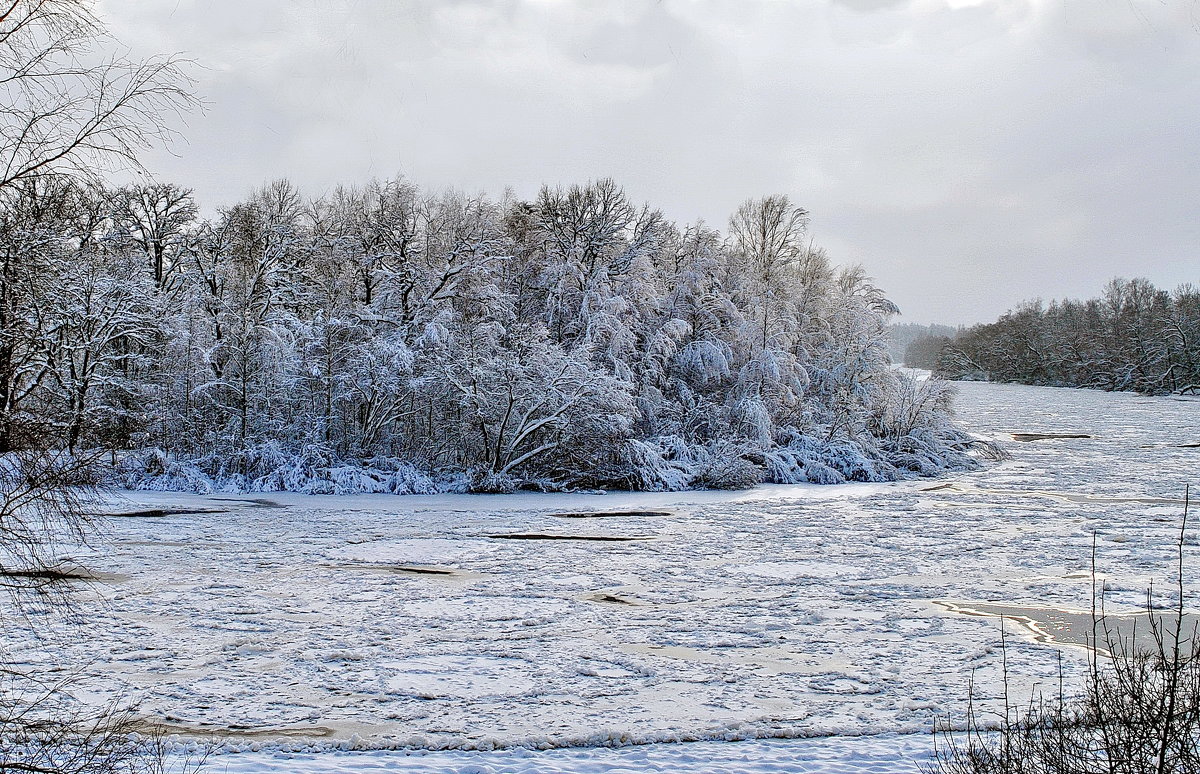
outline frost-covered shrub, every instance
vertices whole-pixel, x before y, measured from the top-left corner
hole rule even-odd
[[[812,453],[788,446],[772,448],[765,456],[765,479],[773,483],[790,484],[803,483],[810,480],[805,470],[813,458]]]
[[[763,481],[763,468],[747,458],[746,450],[738,445],[727,443],[718,443],[708,452],[707,459],[699,464],[690,482],[692,488],[733,490],[750,488]]]
[[[691,449],[678,437],[670,436],[653,443],[632,439],[619,445],[613,463],[605,477],[610,488],[649,491],[676,491],[686,489],[690,480]]]
[[[786,446],[775,447],[768,455],[768,480],[778,483],[793,483],[808,482],[822,484],[842,483],[846,481],[879,482],[895,480],[901,474],[892,463],[873,446],[866,447],[842,441],[828,441],[805,436],[792,435]]]
[[[242,457],[243,472],[238,473],[251,481],[246,488],[255,491],[296,491],[314,494],[333,494],[336,488],[331,477],[331,470],[336,464],[336,457],[329,448],[315,444],[306,444],[294,455],[288,455],[278,443],[271,442],[246,450]]]
[[[924,476],[932,476],[948,470],[965,471],[978,469],[980,462],[969,452],[974,451],[985,456],[993,457],[1000,451],[994,445],[973,438],[966,434],[944,433],[938,434],[929,429],[918,429],[892,443],[886,444],[886,455],[889,462],[898,468]]]
[[[804,473],[806,480],[812,483],[822,485],[840,484],[846,482],[846,477],[840,472],[817,460],[809,460],[804,467]]]
[[[847,480],[863,482],[878,482],[895,480],[898,476],[893,465],[882,459],[872,459],[862,447],[847,442],[827,444],[823,450],[822,461],[845,476]]]
[[[208,494],[218,490],[215,481],[192,462],[180,461],[158,447],[125,455],[118,470],[118,475],[123,484],[129,489],[153,491],[179,491]]]
[[[419,469],[409,461],[393,457],[375,457],[367,460],[364,464],[370,470],[377,471],[380,478],[381,486],[377,491],[393,494],[433,494],[450,491],[465,491],[465,483],[455,476],[443,477],[437,480]]]
[[[729,345],[723,341],[697,340],[683,346],[674,360],[675,369],[681,377],[691,382],[704,386],[724,381],[730,377],[733,354]]]
[[[228,460],[215,456],[189,460],[180,460],[158,449],[127,455],[120,469],[121,480],[129,489],[187,491],[205,494],[215,492],[295,492],[309,494],[359,494],[363,493],[426,494],[466,489],[455,476],[436,480],[406,461],[393,458],[375,458],[363,461],[345,461],[334,458],[328,449],[312,446],[291,455],[274,445],[268,449],[249,450],[238,458],[242,464],[253,463],[251,475],[236,471]]]
[[[481,470],[477,470],[471,473],[469,491],[476,493],[487,493],[506,494],[515,492],[519,487],[519,482],[510,475]]]

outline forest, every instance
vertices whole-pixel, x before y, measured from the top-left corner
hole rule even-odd
[[[890,366],[887,323],[897,310],[860,267],[838,268],[808,237],[808,213],[780,195],[747,201],[732,215],[725,235],[702,224],[679,227],[648,205],[636,205],[612,179],[541,190],[533,200],[423,191],[403,178],[347,187],[310,199],[283,179],[204,219],[190,190],[167,182],[115,187],[47,174],[3,188],[0,215],[0,452],[51,444],[73,453],[102,453],[114,479],[131,487],[212,491],[390,492],[730,488],[769,482],[879,481],[974,467],[973,440],[951,422],[952,388],[939,381],[916,382]]]
[[[1100,297],[1083,301],[1027,302],[993,323],[978,325],[952,336],[926,336],[911,343],[904,359],[909,366],[929,368],[950,379],[986,379],[1027,384],[1135,391],[1151,394],[1200,392],[1200,288],[1186,284],[1171,292],[1159,289],[1146,279],[1117,279],[1110,280]]]
[[[923,340],[923,344],[930,341],[942,341],[957,334],[957,329],[951,326],[933,324],[927,325],[905,322],[896,322],[888,325],[889,337],[889,352],[893,362],[909,364],[907,358],[912,357],[919,359],[920,347],[910,351],[910,346],[918,340]],[[926,365],[912,365],[916,367],[932,370],[932,366]]]

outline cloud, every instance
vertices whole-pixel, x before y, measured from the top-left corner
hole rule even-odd
[[[902,5],[906,4],[907,0],[832,0],[836,5],[840,5],[855,11],[867,13],[887,9],[892,9]]]

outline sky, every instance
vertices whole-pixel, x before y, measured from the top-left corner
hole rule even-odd
[[[341,184],[402,175],[426,188],[534,196],[539,188],[612,176],[636,202],[647,201],[681,224],[702,220],[724,230],[729,215],[744,199],[782,192],[811,212],[811,236],[841,264],[861,263],[901,308],[904,322],[966,324],[991,320],[1026,299],[1098,296],[1108,278],[1142,276],[1167,289],[1200,277],[1200,0],[495,0],[99,0],[98,11],[115,37],[138,56],[177,52],[192,59],[197,92],[206,105],[179,125],[181,140],[144,158],[155,177],[191,187],[208,213],[237,201],[262,183],[285,176],[314,196]]]

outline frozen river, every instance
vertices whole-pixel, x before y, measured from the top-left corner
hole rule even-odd
[[[124,493],[110,503],[113,512],[150,514],[113,518],[104,540],[73,558],[108,581],[80,595],[74,622],[59,622],[54,641],[30,641],[10,630],[3,635],[18,660],[41,672],[82,670],[104,686],[120,682],[148,716],[179,732],[227,738],[227,748],[267,748],[219,756],[213,770],[716,771],[914,771],[936,721],[964,709],[969,675],[984,694],[998,693],[1000,628],[996,619],[952,612],[975,601],[1084,611],[1089,606],[1091,533],[1099,531],[1098,566],[1113,590],[1110,609],[1137,608],[1150,579],[1168,588],[1184,483],[1198,480],[1200,401],[1006,385],[962,384],[959,417],[974,432],[1002,442],[1012,457],[974,474],[888,485],[772,486],[736,493],[362,497]],[[1083,666],[1081,649],[1040,645],[1030,635],[1008,640],[1019,692],[1055,678],[1060,651],[1069,677]],[[589,749],[601,745],[695,740],[761,740]],[[1017,441],[1012,434],[1089,436]],[[1200,580],[1192,563],[1188,588]]]

